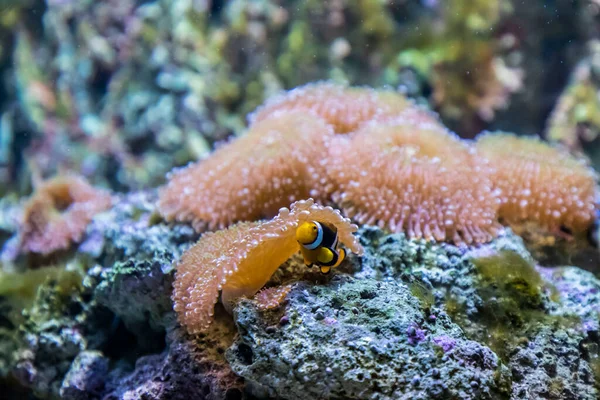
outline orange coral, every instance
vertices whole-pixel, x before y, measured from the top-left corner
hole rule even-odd
[[[181,221],[192,221],[196,229],[201,230],[207,223],[209,228],[222,228],[241,220],[251,220],[274,216],[279,208],[301,198],[312,197],[319,199],[326,198],[324,179],[326,175],[326,160],[329,140],[333,134],[332,128],[319,118],[309,118],[303,113],[297,112],[278,112],[254,124],[246,135],[221,147],[208,158],[173,173],[167,184],[160,192],[159,209],[166,218]]]
[[[266,222],[238,223],[225,230],[204,234],[198,242],[183,255],[178,265],[175,278],[173,295],[174,307],[181,323],[192,333],[197,333],[206,329],[211,322],[220,289],[223,305],[230,307],[233,300],[240,297],[253,295],[266,283],[277,268],[300,249],[295,237],[295,230],[300,222],[308,220],[317,220],[336,225],[340,242],[353,252],[361,254],[362,248],[353,234],[358,228],[336,210],[315,204],[313,199],[292,203],[291,210],[283,207],[276,217]]]
[[[111,196],[106,192],[90,186],[81,176],[63,176],[44,182],[35,192],[24,208],[24,218],[21,229],[20,238],[21,249],[25,251],[47,255],[55,251],[68,248],[71,243],[79,241],[83,235],[88,224],[96,214],[110,207],[111,203]]]
[[[406,232],[410,238],[422,238],[459,243],[474,243],[490,241],[497,233],[499,226],[496,220],[497,200],[485,173],[487,166],[485,161],[479,157],[466,145],[437,123],[400,117],[397,121],[384,124],[372,124],[348,137],[338,137],[332,145],[332,178],[341,190],[333,196],[348,216],[355,218],[358,222],[386,226],[393,232]]]
[[[316,116],[323,118],[330,124],[334,126],[336,133],[348,133],[360,128],[363,124],[373,121],[382,121],[395,116],[408,108],[413,108],[432,119],[434,119],[433,115],[415,106],[403,96],[395,92],[390,91],[376,90],[369,88],[348,87],[329,83],[316,83],[297,88],[269,101],[255,112],[250,118],[252,123],[257,123],[269,117],[275,112],[282,110],[298,110],[312,113]]]
[[[596,175],[585,161],[576,159],[566,152],[550,145],[536,138],[519,137],[509,134],[484,134],[478,138],[477,147],[482,154],[490,160],[491,165],[495,168],[491,178],[501,191],[501,203],[499,214],[507,223],[519,222],[527,220],[539,223],[542,227],[554,230],[565,228],[574,232],[582,232],[589,228],[594,218],[596,191]]]
[[[257,310],[263,311],[277,308],[284,302],[286,297],[291,290],[291,285],[283,285],[285,286],[274,287],[263,289],[257,293],[254,297],[254,299],[257,304]]]

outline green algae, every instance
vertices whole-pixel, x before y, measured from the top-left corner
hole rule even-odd
[[[531,264],[516,252],[503,250],[497,255],[472,260],[478,271],[481,281],[484,285],[480,291],[480,295],[486,300],[490,299],[497,294],[498,290],[504,291],[509,299],[521,308],[525,307],[530,308],[540,308],[542,300],[542,290],[544,286],[544,282],[539,274]]]
[[[12,324],[17,325],[23,320],[22,315],[23,311],[30,309],[39,295],[40,290],[46,286],[53,286],[55,293],[59,296],[64,297],[78,291],[82,288],[84,273],[80,266],[76,265],[62,266],[52,266],[27,270],[23,272],[7,272],[0,269],[0,299],[4,300],[10,311],[7,313],[8,317]]]
[[[432,289],[423,283],[415,281],[407,285],[412,295],[416,297],[420,302],[423,309],[427,311],[431,309],[435,304],[435,296]]]
[[[387,66],[384,76],[387,80],[386,84],[399,84],[399,76],[393,71],[409,69],[414,70],[423,81],[428,82],[433,91],[431,102],[444,117],[459,123],[462,134],[474,134],[479,131],[476,120],[492,120],[495,111],[504,107],[510,93],[517,91],[521,84],[521,71],[506,64],[503,55],[498,51],[501,47],[501,39],[497,29],[503,17],[513,12],[509,2],[503,0],[483,1],[449,0],[440,8],[443,16],[442,21],[423,19],[420,28],[412,32],[408,31],[403,40],[404,44]]]
[[[61,291],[65,292],[81,284],[82,275],[79,272],[67,270],[61,266],[52,266],[21,272],[5,272],[0,269],[0,296],[12,296],[26,298],[33,298],[39,286],[49,281],[56,281]]]
[[[548,300],[559,301],[556,289],[544,281],[533,265],[516,252],[502,249],[499,253],[491,256],[471,259],[477,271],[478,277],[477,294],[481,299],[475,318],[466,316],[462,305],[453,296],[447,296],[446,309],[456,322],[463,327],[471,338],[487,344],[505,363],[514,349],[526,345],[530,337],[543,326],[552,326],[558,328],[573,328],[581,321],[576,317],[550,315],[547,309]]]

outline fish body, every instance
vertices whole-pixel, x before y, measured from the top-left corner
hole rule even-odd
[[[345,258],[346,253],[343,248],[338,248],[339,242],[336,228],[332,225],[327,224],[316,221],[305,221],[297,229],[296,234],[296,238],[300,245],[305,264],[309,267],[315,265],[319,266],[321,272],[325,274],[329,273],[331,269],[338,266]]]

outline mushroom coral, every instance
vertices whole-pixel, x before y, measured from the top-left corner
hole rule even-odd
[[[472,149],[440,125],[432,122],[400,118],[396,121],[383,124],[371,124],[347,137],[337,137],[332,148],[331,178],[339,189],[333,196],[345,213],[361,223],[377,224],[394,232],[406,232],[409,237],[469,244],[489,241],[497,234],[499,226],[496,220],[498,202],[487,175],[487,161],[476,154]]]
[[[329,83],[315,83],[294,89],[280,96],[276,96],[250,116],[251,123],[257,123],[270,116],[274,113],[281,110],[297,110],[311,113],[317,117],[325,119],[329,124],[333,125],[336,133],[346,133],[351,132],[372,121],[382,121],[396,116],[408,108],[413,108],[432,119],[436,119],[432,114],[423,109],[416,107],[413,103],[397,92],[382,90],[375,90],[370,88],[350,87]]]
[[[585,161],[572,157],[568,152],[548,144],[537,138],[521,137],[504,133],[487,133],[478,137],[477,146],[479,152],[489,160],[493,170],[491,177],[493,182],[501,192],[500,195],[501,203],[498,216],[508,223],[516,223],[524,221],[532,221],[547,229],[553,230],[566,229],[574,233],[586,232],[594,220],[596,194],[596,174]]]
[[[172,173],[166,186],[160,190],[159,209],[168,220],[191,221],[197,231],[201,231],[207,224],[210,229],[223,228],[237,221],[252,220],[274,216],[280,208],[302,198],[312,197],[320,200],[326,198],[325,184],[328,143],[333,134],[332,127],[319,118],[307,118],[304,113],[297,111],[280,111],[254,124],[247,134],[221,147],[206,159]]]
[[[301,221],[314,220],[332,224],[337,228],[340,242],[353,252],[361,254],[362,248],[353,234],[358,228],[336,210],[316,204],[312,199],[294,202],[289,209],[283,207],[277,216],[265,222],[238,223],[225,230],[204,234],[196,244],[183,254],[178,264],[175,277],[173,294],[174,308],[178,315],[180,323],[186,327],[190,333],[198,333],[204,331],[210,325],[214,311],[214,306],[221,290],[221,299],[226,308],[230,309],[232,301],[243,296],[252,296],[262,288],[279,266],[300,250],[294,232]]]
[[[90,185],[81,177],[73,175],[67,175],[54,178],[41,184],[26,204],[24,208],[24,216],[20,231],[20,246],[23,251],[46,255],[58,250],[67,249],[72,242],[78,242],[83,235],[88,224],[96,214],[109,208],[111,204],[111,197],[109,193],[95,188]]]

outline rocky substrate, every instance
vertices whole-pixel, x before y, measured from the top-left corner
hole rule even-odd
[[[3,224],[4,249],[2,253],[4,270],[0,276],[0,388],[11,397],[82,399],[313,399],[317,398],[348,399],[597,399],[600,367],[599,350],[600,281],[590,272],[574,266],[548,267],[537,265],[520,238],[508,231],[492,243],[474,249],[407,240],[402,234],[389,235],[377,228],[363,227],[358,233],[366,252],[362,257],[352,256],[335,272],[326,277],[305,268],[295,256],[282,267],[268,284],[292,283],[293,288],[281,308],[260,312],[252,298],[240,301],[231,317],[218,305],[214,323],[208,333],[191,338],[178,325],[169,299],[176,260],[198,237],[189,226],[166,224],[155,215],[155,192],[140,192],[122,196],[112,209],[98,216],[88,228],[85,240],[71,251],[40,262],[49,266],[31,270],[31,257],[13,257],[15,225]],[[18,205],[2,205],[1,214],[14,213]]]

